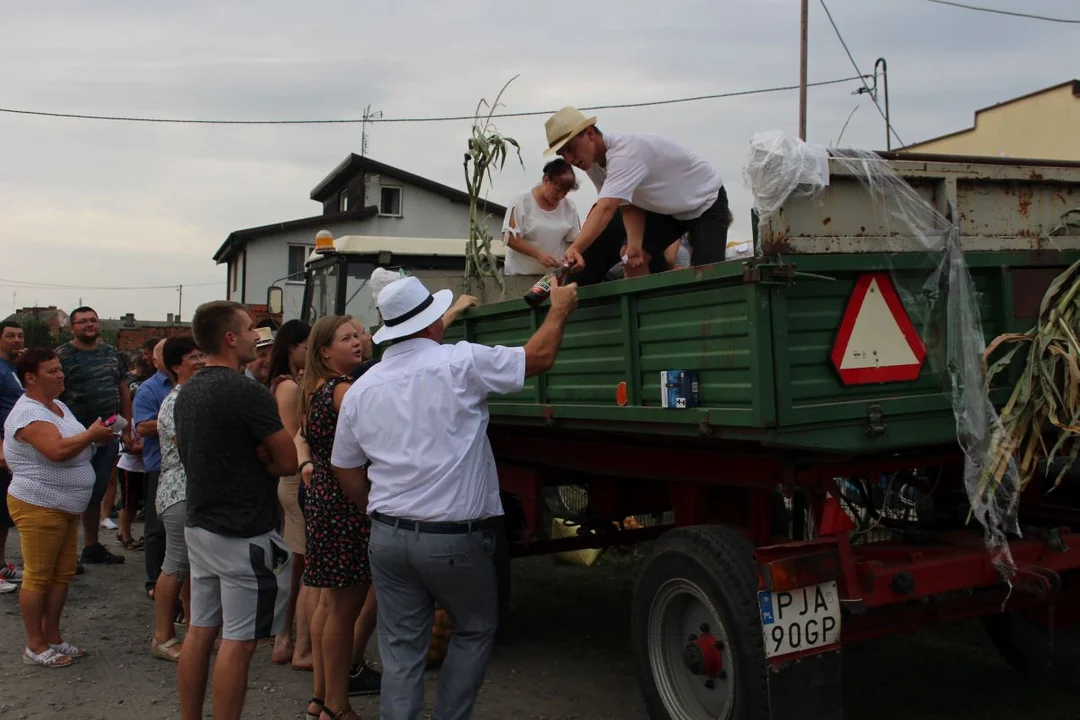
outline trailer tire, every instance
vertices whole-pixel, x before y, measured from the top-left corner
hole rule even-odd
[[[725,720],[766,720],[769,716],[767,668],[757,600],[758,572],[753,558],[754,546],[735,530],[718,526],[696,526],[668,531],[654,545],[638,573],[632,604],[632,641],[640,685],[651,720],[697,720],[704,717]],[[708,635],[723,658],[719,673],[700,663],[694,649],[703,635]]]
[[[1055,629],[1053,635],[1033,619],[1020,612],[1012,612],[987,617],[984,621],[989,637],[1008,664],[1029,678],[1046,682],[1053,686],[1068,689],[1080,688],[1080,625],[1062,629]]]

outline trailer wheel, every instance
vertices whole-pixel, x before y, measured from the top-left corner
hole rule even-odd
[[[984,622],[990,638],[1008,664],[1026,676],[1065,688],[1080,688],[1080,625],[1056,630],[1052,634],[1035,620],[1020,612],[1013,612],[986,617]]]
[[[632,610],[632,631],[635,660],[646,704],[652,720],[763,720],[768,718],[767,672],[757,599],[758,578],[752,544],[734,530],[717,526],[697,526],[669,531],[656,542],[640,571],[635,588]]]

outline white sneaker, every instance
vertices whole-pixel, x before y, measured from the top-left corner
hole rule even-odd
[[[118,527],[117,523],[110,518],[106,518],[100,522],[100,527],[107,530],[117,530],[119,526]]]
[[[11,583],[4,579],[0,578],[0,594],[5,594],[15,592],[19,587],[17,584]]]

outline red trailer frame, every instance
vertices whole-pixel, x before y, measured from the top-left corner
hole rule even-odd
[[[807,707],[818,706],[817,717],[839,717],[839,648],[844,644],[885,635],[914,632],[926,624],[943,624],[1010,611],[1023,611],[1050,632],[1080,624],[1080,582],[1063,582],[1063,576],[1080,577],[1080,544],[1071,540],[1071,532],[1080,528],[1080,509],[1046,501],[1043,488],[1033,482],[1022,495],[1020,509],[1026,535],[1008,543],[1016,567],[1011,589],[991,560],[978,523],[965,525],[954,515],[952,527],[922,530],[913,538],[852,545],[852,523],[840,508],[837,478],[896,473],[917,468],[936,468],[940,474],[933,496],[960,509],[966,502],[962,485],[963,457],[957,448],[935,448],[897,455],[848,457],[798,455],[749,446],[728,451],[704,444],[664,445],[662,440],[640,436],[592,438],[547,428],[492,426],[488,432],[498,461],[501,490],[513,503],[510,555],[546,554],[587,547],[622,546],[659,537],[672,528],[716,524],[737,528],[754,544],[760,590],[783,591],[836,580],[844,613],[839,644],[770,660],[770,691],[777,686],[772,717],[785,717],[783,696],[799,683],[797,717],[806,718]],[[579,537],[549,539],[543,529],[546,487],[570,484],[587,485],[591,519],[583,520]],[[774,531],[774,498],[778,491],[802,490],[808,495],[816,536],[805,540],[778,538]],[[632,530],[620,530],[616,521],[627,516],[671,510],[675,523]],[[703,632],[692,644],[702,645],[702,668],[718,668],[713,636]],[[811,703],[804,687],[815,685],[822,696]]]

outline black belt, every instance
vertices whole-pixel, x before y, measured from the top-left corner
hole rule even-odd
[[[370,514],[371,519],[379,522],[405,531],[438,534],[464,534],[469,532],[496,529],[501,521],[501,517],[494,517],[476,520],[452,522],[421,522],[400,518],[375,511]]]

